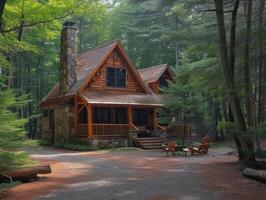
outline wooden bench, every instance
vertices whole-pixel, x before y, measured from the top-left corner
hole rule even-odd
[[[172,141],[170,142],[166,145],[163,145],[163,147],[167,154],[167,157],[169,157],[168,153],[171,152],[172,152],[172,156],[174,153],[175,151],[176,153],[177,147],[176,141]]]

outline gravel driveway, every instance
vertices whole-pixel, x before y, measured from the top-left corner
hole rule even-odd
[[[186,200],[198,200],[202,199],[207,200],[224,199],[221,192],[211,191],[202,182],[200,177],[202,172],[197,166],[197,162],[210,159],[215,154],[210,154],[206,156],[182,157],[166,157],[166,153],[160,150],[156,150],[121,151],[114,151],[84,152],[84,153],[47,148],[42,148],[32,156],[44,163],[51,163],[53,173],[47,177],[43,177],[38,181],[21,185],[14,188],[9,192],[8,199],[28,199],[81,200],[152,200],[171,200],[175,199]]]

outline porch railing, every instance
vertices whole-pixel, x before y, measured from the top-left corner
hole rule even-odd
[[[93,134],[94,136],[103,137],[127,137],[128,135],[128,124],[93,124]]]

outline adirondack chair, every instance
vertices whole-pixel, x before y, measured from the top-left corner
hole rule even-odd
[[[207,135],[203,138],[202,139],[201,144],[198,146],[190,146],[186,148],[183,148],[182,150],[185,154],[186,157],[187,155],[188,154],[186,153],[191,152],[191,155],[198,154],[206,154],[208,153],[209,143],[210,143],[209,136]]]
[[[176,141],[172,141],[170,142],[166,145],[163,145],[163,147],[167,154],[167,157],[169,157],[168,153],[171,152],[172,152],[172,156],[174,153],[175,151],[176,153],[177,147]]]
[[[209,144],[207,143],[203,144],[202,144],[198,147],[194,147],[192,146],[188,148],[190,150],[191,154],[191,155],[198,154],[207,154],[208,152]]]
[[[209,136],[207,135],[203,138],[202,139],[201,144],[207,144],[205,143],[209,144],[210,142]]]
[[[208,153],[208,149],[210,145],[209,146],[210,142],[209,137],[207,134],[204,138],[202,138],[201,144],[198,146],[197,147],[193,146],[192,146],[188,148],[191,152],[191,155],[196,154],[206,154]]]

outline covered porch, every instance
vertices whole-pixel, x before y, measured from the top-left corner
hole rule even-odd
[[[155,104],[155,100],[157,100],[155,95],[141,95],[142,99],[139,95],[131,95],[125,94],[126,98],[121,97],[121,94],[118,94],[110,96],[110,92],[106,92],[103,96],[99,96],[99,91],[97,94],[93,94],[90,92],[88,96],[83,94],[82,99],[84,100],[80,102],[76,102],[75,109],[75,118],[76,120],[75,125],[76,135],[85,137],[94,138],[128,138],[129,130],[157,130],[160,128],[157,122],[157,108],[162,105],[158,104]],[[108,101],[109,98],[112,101]]]

